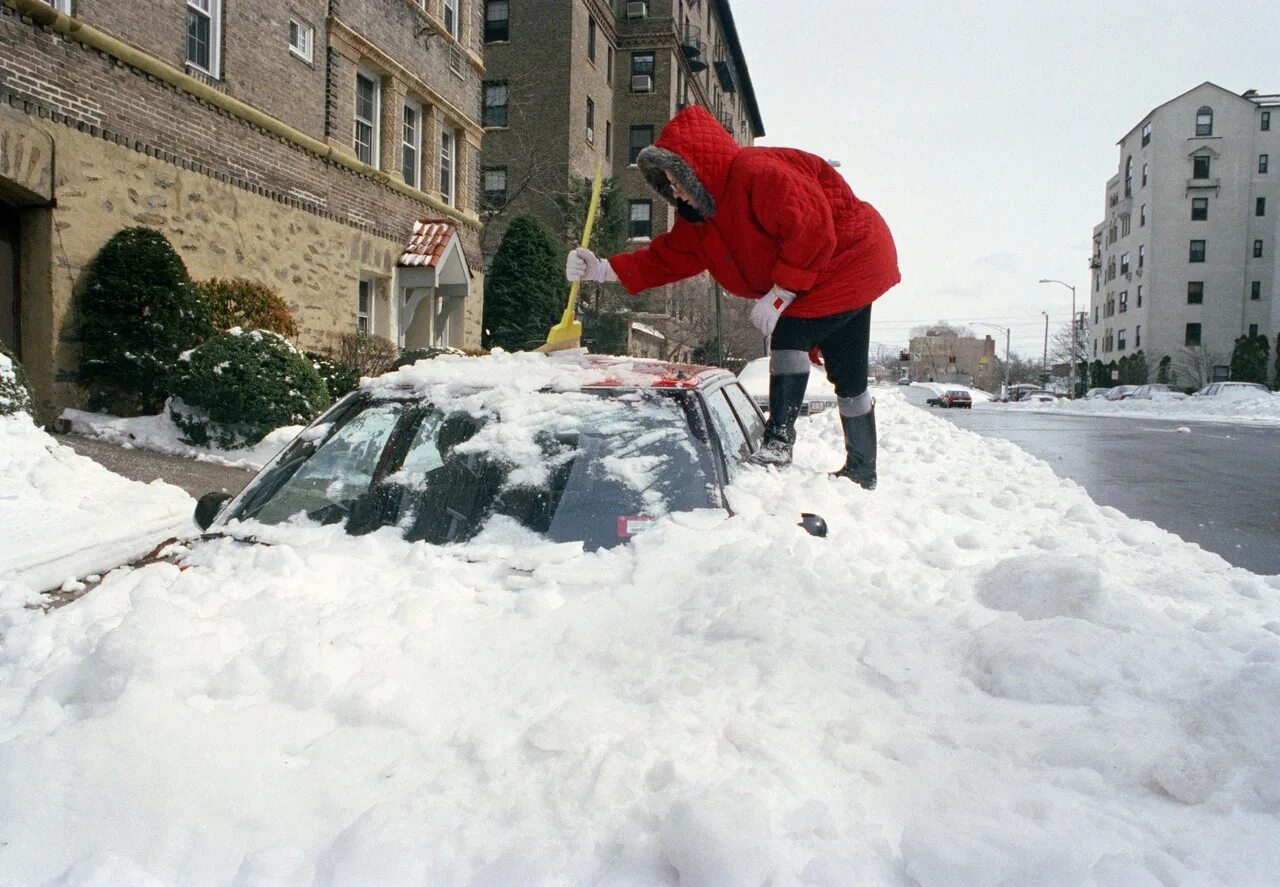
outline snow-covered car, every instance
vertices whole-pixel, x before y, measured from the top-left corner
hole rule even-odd
[[[800,414],[801,416],[815,414],[838,407],[838,400],[834,388],[827,378],[824,368],[810,363],[810,376]],[[748,362],[739,373],[738,380],[753,399],[762,412],[767,416],[769,408],[768,398],[769,376],[769,357],[763,357]]]
[[[1166,384],[1156,383],[1139,386],[1129,395],[1127,399],[1136,400],[1181,400],[1187,397],[1185,393],[1176,390]]]
[[[944,391],[939,397],[939,406],[943,408],[972,408],[972,396],[968,391],[961,389],[950,389]]]
[[[1252,399],[1269,398],[1272,394],[1265,386],[1257,383],[1224,381],[1220,382],[1210,383],[1192,394],[1193,397],[1216,397],[1228,399]]]
[[[1084,399],[1105,399],[1111,389],[1098,387],[1088,389],[1084,395]]]
[[[203,529],[239,535],[241,522],[277,525],[300,520],[340,525],[352,536],[394,527],[405,540],[442,544],[467,541],[495,522],[557,542],[582,542],[589,551],[623,543],[663,514],[700,509],[727,509],[723,488],[761,443],[764,419],[732,373],[717,369],[644,360],[572,354],[541,361],[479,358],[435,359],[368,381],[309,425],[232,500],[224,494],[209,494],[198,503],[196,519]]]
[[[1105,398],[1109,401],[1121,401],[1131,396],[1138,386],[1130,385],[1121,385],[1110,388]]]
[[[1053,392],[1046,389],[1022,389],[1011,393],[1010,398],[1012,402],[1018,402],[1022,403],[1033,402],[1054,402],[1058,400],[1058,395]]]

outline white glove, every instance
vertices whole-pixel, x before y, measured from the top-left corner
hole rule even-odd
[[[770,336],[774,330],[781,315],[796,297],[795,293],[776,285],[764,296],[756,300],[751,312],[751,321],[762,333],[766,338]]]
[[[618,282],[618,277],[607,260],[599,259],[591,250],[579,247],[569,253],[566,262],[566,277],[570,282],[580,280],[586,282]]]

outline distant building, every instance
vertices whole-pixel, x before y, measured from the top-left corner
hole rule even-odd
[[[739,143],[747,146],[765,132],[728,0],[544,0],[534,3],[485,0],[485,74],[482,118],[486,129],[481,189],[492,219],[484,234],[486,254],[494,251],[512,216],[528,211],[565,242],[572,240],[559,199],[573,182],[587,180],[602,161],[605,178],[616,181],[625,205],[628,248],[633,248],[670,229],[676,212],[652,192],[633,162],[640,150],[650,144],[675,112],[689,103],[699,103],[716,115]],[[714,331],[714,288],[708,274],[652,291],[629,305],[641,311],[636,318],[663,335],[663,357],[686,360]]]
[[[4,0],[0,16],[0,341],[18,352],[45,406],[78,404],[75,302],[84,269],[105,242],[122,228],[140,225],[156,228],[171,240],[194,278],[246,277],[271,285],[288,301],[302,327],[301,346],[323,349],[344,332],[374,332],[410,347],[432,344],[478,346],[483,292],[479,246],[478,191],[483,14],[481,0],[293,0],[289,3],[129,2],[122,0]]]
[[[995,358],[995,341],[989,335],[981,339],[970,336],[959,336],[950,329],[912,338],[909,345],[910,360],[906,367],[906,374],[913,381],[961,384],[995,392],[1000,390],[1003,379],[1004,365]]]
[[[1119,170],[1106,185],[1105,218],[1093,231],[1093,285],[1087,321],[1090,335],[1089,358],[1108,364],[1142,350],[1153,378],[1162,357],[1169,356],[1179,384],[1190,386],[1228,377],[1235,339],[1248,333],[1274,336],[1280,329],[1280,281],[1276,259],[1280,189],[1276,185],[1280,155],[1280,95],[1236,94],[1207,82],[1151,110],[1119,143]]]

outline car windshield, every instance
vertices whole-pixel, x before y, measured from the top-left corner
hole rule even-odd
[[[668,512],[722,506],[703,416],[694,393],[602,390],[547,394],[563,408],[532,416],[503,417],[442,409],[417,399],[391,400],[360,396],[340,405],[304,432],[244,492],[228,518],[274,524],[300,520],[343,525],[348,532],[359,535],[385,526],[399,527],[405,540],[444,543],[466,541],[498,516],[557,542],[582,541],[588,549],[619,545],[654,518]]]

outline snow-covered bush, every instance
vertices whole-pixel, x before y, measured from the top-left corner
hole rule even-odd
[[[143,226],[120,230],[103,246],[85,273],[84,293],[80,305],[81,379],[90,391],[90,409],[106,408],[120,416],[159,412],[169,389],[169,379],[180,354],[204,341],[212,332],[208,310],[177,252],[161,233]]]
[[[280,334],[258,330],[244,332],[236,328],[216,336],[184,356],[173,378],[170,416],[195,444],[212,444],[228,449],[252,445],[278,426],[307,423],[331,403],[325,383],[308,359]]]
[[[452,355],[461,356],[466,353],[461,350],[447,346],[435,346],[433,347],[410,349],[401,352],[399,356],[391,363],[389,369],[393,370],[397,368],[415,363],[420,360],[432,359],[441,355]]]
[[[244,278],[224,279],[215,278],[196,284],[210,310],[212,323],[217,330],[224,331],[234,328],[267,330],[295,339],[299,334],[299,325],[285,300],[270,286]]]
[[[305,351],[304,355],[324,381],[331,399],[336,400],[352,390],[359,384],[359,375],[354,369],[343,364],[331,355],[321,352]]]
[[[32,391],[21,366],[10,352],[0,346],[0,416],[14,414],[19,412],[32,413],[34,400]]]

